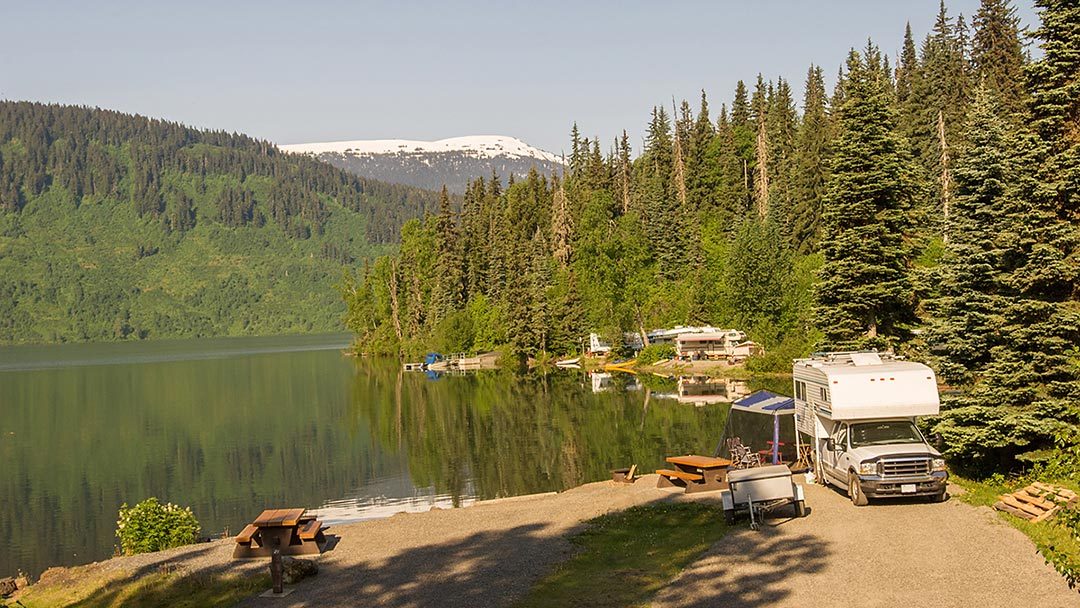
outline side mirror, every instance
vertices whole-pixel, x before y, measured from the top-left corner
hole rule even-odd
[[[832,438],[828,438],[826,442],[826,449],[829,451],[836,451],[836,444],[834,439]]]

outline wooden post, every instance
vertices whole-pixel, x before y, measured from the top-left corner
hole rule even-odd
[[[271,557],[270,568],[272,580],[272,590],[274,594],[281,594],[284,592],[283,585],[283,565],[280,547],[276,544],[272,551]]]

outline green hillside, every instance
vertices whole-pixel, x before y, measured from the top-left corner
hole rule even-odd
[[[282,153],[270,143],[235,134],[197,130],[172,123],[98,109],[19,102],[0,102],[0,344],[284,333],[340,329],[344,306],[335,287],[347,268],[391,249],[404,221],[436,206],[436,195],[425,191],[364,180],[309,158]]]

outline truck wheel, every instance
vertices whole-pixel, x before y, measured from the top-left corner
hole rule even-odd
[[[930,495],[930,501],[933,503],[942,503],[948,501],[948,496],[947,491],[943,490],[943,491],[937,494]]]
[[[795,513],[796,517],[801,518],[806,517],[807,513],[806,512],[805,500],[799,500],[794,503]]]
[[[857,475],[850,473],[849,475],[848,490],[849,497],[854,505],[859,507],[868,505],[868,499],[861,489]]]
[[[730,525],[734,525],[736,519],[734,510],[724,510],[724,520],[726,524]]]

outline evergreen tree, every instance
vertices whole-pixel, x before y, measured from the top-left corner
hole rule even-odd
[[[573,230],[573,219],[570,212],[569,203],[563,184],[555,175],[554,194],[552,198],[551,227],[551,238],[553,255],[555,260],[561,268],[566,268],[569,264],[572,256]]]
[[[977,80],[986,84],[1008,111],[1014,121],[1020,121],[1026,99],[1024,84],[1024,52],[1020,35],[1021,27],[1016,11],[1009,0],[982,0],[973,21],[975,31],[972,43],[972,62]]]
[[[830,348],[849,348],[867,346],[892,346],[904,333],[913,316],[913,296],[908,274],[911,254],[904,241],[910,227],[907,213],[915,193],[912,183],[913,167],[903,140],[896,132],[896,116],[885,81],[879,50],[869,45],[863,54],[852,49],[847,64],[848,72],[843,84],[844,101],[838,116],[838,136],[833,146],[832,164],[823,213],[823,248],[825,261],[816,290],[816,321]]]
[[[958,384],[969,384],[991,361],[993,347],[1009,347],[1000,342],[1001,313],[1005,308],[1010,289],[1003,282],[1005,257],[1000,235],[1010,232],[1008,190],[1017,179],[1014,156],[1017,141],[1002,118],[991,90],[983,86],[978,89],[965,134],[966,146],[956,163],[956,194],[951,238],[948,242],[939,277],[942,296],[935,306],[938,320],[931,333],[931,338],[944,358],[939,368],[945,381]]]
[[[791,242],[798,251],[803,253],[816,251],[819,236],[822,201],[825,195],[829,138],[829,127],[826,106],[826,95],[823,71],[820,67],[811,65],[808,72],[804,96],[802,121],[798,131],[794,163]]]
[[[910,23],[907,22],[900,56],[896,71],[896,82],[895,86],[901,134],[910,141],[914,140],[918,132],[918,127],[922,108],[918,95],[923,88],[920,81],[921,70]]]
[[[914,116],[911,135],[914,152],[928,174],[939,175],[942,169],[940,162],[942,156],[938,128],[940,114],[945,126],[945,140],[949,145],[957,146],[971,90],[969,79],[970,72],[962,43],[957,34],[957,28],[948,17],[943,0],[933,29],[924,42],[921,54],[920,73],[915,83],[913,103],[917,109]]]
[[[707,164],[708,149],[712,143],[715,133],[709,111],[706,95],[703,89],[701,93],[700,107],[689,138],[686,153],[686,169],[689,206],[694,213],[706,206],[708,200],[712,193],[708,176],[709,168]]]
[[[440,194],[439,213],[434,219],[436,266],[433,300],[429,318],[431,322],[436,324],[462,306],[462,262],[459,246],[456,215],[452,209],[447,189],[444,185]]]
[[[770,204],[777,226],[785,240],[790,236],[793,226],[793,191],[795,143],[797,130],[798,116],[792,96],[790,85],[783,78],[779,78],[770,102],[766,121],[770,164],[769,196]]]

